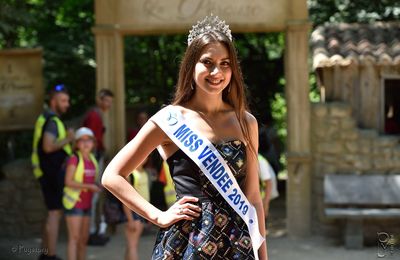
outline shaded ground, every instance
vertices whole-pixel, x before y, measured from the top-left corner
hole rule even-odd
[[[271,213],[269,225],[270,231],[268,239],[268,247],[270,259],[275,260],[341,260],[358,260],[381,259],[400,259],[400,249],[389,250],[390,248],[380,252],[382,257],[378,257],[378,247],[369,247],[362,250],[348,250],[336,241],[331,241],[322,237],[312,237],[305,239],[291,239],[286,235],[285,220],[285,199],[282,197],[271,204]],[[0,259],[8,260],[17,259],[37,259],[39,253],[37,252],[40,242],[38,238],[25,239],[21,240],[0,238]],[[97,259],[101,260],[118,259],[124,259],[125,242],[123,232],[123,226],[120,225],[108,244],[102,247],[88,247],[88,255],[87,259]],[[156,232],[154,229],[146,232],[140,243],[140,259],[150,259],[152,249],[155,239]],[[58,247],[58,255],[66,259],[66,244],[67,239],[64,232],[60,239]]]

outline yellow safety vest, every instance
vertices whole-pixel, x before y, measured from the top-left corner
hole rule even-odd
[[[65,186],[63,192],[63,204],[66,209],[72,209],[80,199],[80,194],[82,190],[83,189],[78,189]],[[80,152],[79,151],[77,152],[78,158],[78,164],[75,171],[74,176],[74,181],[79,183],[83,183],[84,173],[84,161],[82,156]],[[99,168],[98,163],[94,155],[90,153],[90,159],[95,166],[96,171],[95,176],[96,180],[97,180],[99,172]]]
[[[35,178],[39,178],[44,174],[40,167],[40,161],[38,153],[38,148],[40,140],[42,137],[44,124],[45,124],[47,120],[44,114],[41,114],[38,118],[35,124],[33,139],[33,144],[32,148],[31,161]],[[61,120],[56,116],[51,116],[48,120],[54,120],[57,126],[58,136],[57,141],[65,139],[67,135],[65,127]],[[70,144],[65,144],[63,148],[67,155],[72,155],[72,150]]]
[[[144,169],[143,169],[140,171],[136,169],[132,172],[131,176],[131,181],[133,185],[133,186],[136,190],[142,197],[148,201],[150,201],[150,200],[149,179],[147,171]]]
[[[166,179],[166,183],[164,187],[164,193],[167,206],[169,207],[176,202],[176,193],[175,188],[170,172],[169,167],[166,161],[163,161],[162,165],[165,175]]]

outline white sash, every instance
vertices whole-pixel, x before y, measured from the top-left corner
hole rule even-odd
[[[228,165],[211,142],[195,129],[191,128],[186,121],[179,109],[170,105],[162,109],[151,118],[186,155],[193,160],[222,196],[243,220],[247,225],[253,246],[254,257],[258,260],[258,250],[264,240],[259,231],[257,215],[255,208],[249,202],[241,190]],[[166,158],[160,145],[158,149],[162,157]]]

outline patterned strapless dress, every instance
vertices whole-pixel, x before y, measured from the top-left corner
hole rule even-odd
[[[187,260],[202,259],[254,259],[254,256],[250,236],[246,224],[222,197],[194,162],[182,151],[179,150],[167,160],[174,183],[178,198],[185,196],[193,196],[199,198],[199,204],[202,209],[201,216],[192,221],[180,221],[169,227],[160,230],[157,237],[152,256],[152,260],[171,259],[183,259]],[[236,140],[216,144],[215,146],[222,156],[230,168],[239,185],[242,189],[246,176],[246,148],[243,142]]]

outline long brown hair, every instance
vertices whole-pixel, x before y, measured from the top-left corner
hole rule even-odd
[[[247,123],[245,114],[249,109],[247,103],[245,86],[241,70],[237,56],[236,50],[233,44],[223,33],[216,31],[211,31],[201,35],[192,41],[190,45],[188,46],[181,62],[176,90],[172,104],[175,105],[183,105],[189,101],[193,96],[195,91],[191,87],[194,82],[193,78],[195,66],[206,46],[213,43],[222,43],[228,50],[232,74],[229,85],[222,91],[222,100],[232,106],[239,122],[246,143],[250,144],[250,149],[256,157],[256,150],[250,139],[249,127]]]

